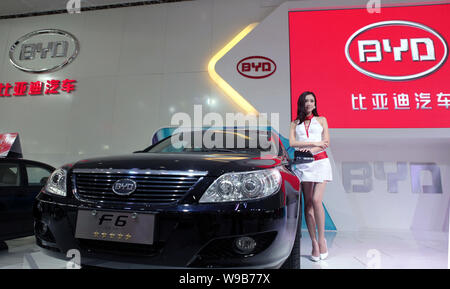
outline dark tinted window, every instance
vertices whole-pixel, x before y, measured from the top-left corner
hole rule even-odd
[[[47,169],[48,168],[41,167],[34,165],[26,165],[26,169],[28,178],[28,185],[31,186],[40,186],[41,184],[41,180],[44,178],[48,178],[50,175],[52,171]]]
[[[19,164],[11,163],[0,163],[0,186],[20,186],[20,173]]]

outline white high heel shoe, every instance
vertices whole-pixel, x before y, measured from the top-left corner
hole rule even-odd
[[[320,256],[320,260],[323,260],[327,258],[328,256],[328,247],[326,239],[325,242],[327,247],[327,251],[326,252],[322,254],[321,252]]]
[[[316,262],[320,261],[320,256],[321,255],[317,256],[310,255],[310,260],[314,262]],[[320,255],[320,250],[319,253]]]

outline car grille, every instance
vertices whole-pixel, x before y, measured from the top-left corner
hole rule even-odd
[[[75,193],[79,199],[92,202],[117,203],[161,204],[167,204],[179,201],[207,172],[159,171],[144,171],[106,170],[100,169],[96,170],[78,169],[73,171],[73,183],[75,187]],[[115,182],[124,179],[130,179],[136,182],[136,190],[128,196],[121,196],[113,192],[112,187]]]

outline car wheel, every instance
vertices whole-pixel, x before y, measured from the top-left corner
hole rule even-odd
[[[299,211],[297,227],[295,239],[293,247],[291,252],[289,256],[283,264],[281,268],[282,269],[300,269],[300,253],[301,231],[302,220],[301,209],[301,202],[299,206]]]
[[[0,251],[4,250],[8,250],[8,244],[7,246],[6,242],[2,241],[0,241]]]

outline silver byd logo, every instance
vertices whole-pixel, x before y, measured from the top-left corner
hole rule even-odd
[[[360,29],[351,35],[345,46],[345,55],[350,64],[358,71],[366,75],[377,79],[393,81],[401,81],[417,79],[428,75],[439,69],[446,61],[448,54],[448,47],[446,42],[440,34],[431,28],[422,24],[408,21],[396,20],[391,21],[384,21],[371,24]]]
[[[137,186],[136,182],[130,179],[122,179],[117,181],[113,184],[112,189],[115,194],[123,196],[127,196],[131,194],[136,190]]]
[[[13,65],[19,69],[26,72],[37,73],[51,72],[60,69],[74,60],[79,52],[79,42],[73,35],[65,31],[56,29],[42,29],[27,34],[17,40],[11,47],[9,53],[10,60]]]

